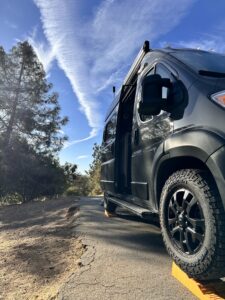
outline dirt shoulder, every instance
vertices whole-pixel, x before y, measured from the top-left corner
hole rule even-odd
[[[81,241],[76,234],[77,220],[79,213],[72,209],[68,215],[68,208],[78,206],[78,202],[74,197],[70,197],[40,202],[36,202],[0,208],[0,277],[0,299],[54,299],[60,287],[67,281],[71,274],[79,268],[77,261],[85,251]]]

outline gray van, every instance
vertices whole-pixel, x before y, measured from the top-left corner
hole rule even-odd
[[[102,147],[101,185],[104,192],[104,204],[107,211],[114,213],[117,207],[121,206],[144,218],[154,215],[159,215],[163,239],[168,252],[173,259],[189,276],[203,280],[215,279],[225,276],[225,121],[225,56],[217,53],[191,49],[176,49],[168,48],[157,50],[151,50],[147,40],[130,69],[106,116]]]

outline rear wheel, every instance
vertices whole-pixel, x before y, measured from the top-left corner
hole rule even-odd
[[[225,215],[221,200],[214,182],[211,178],[210,173],[199,170],[180,170],[171,175],[166,182],[161,195],[160,204],[160,221],[163,238],[167,249],[170,255],[174,260],[176,264],[182,268],[189,276],[202,280],[216,279],[225,276]]]
[[[104,196],[104,208],[107,212],[111,213],[115,213],[115,211],[117,207],[118,206],[114,203],[108,200],[107,196],[105,194]]]

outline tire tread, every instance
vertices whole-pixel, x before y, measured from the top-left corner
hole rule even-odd
[[[213,237],[211,245],[206,256],[205,254],[198,263],[192,264],[191,263],[187,264],[177,257],[176,255],[167,244],[164,234],[163,235],[163,239],[169,254],[180,267],[189,275],[197,279],[204,280],[208,280],[220,278],[225,276],[225,250],[224,252],[225,244],[225,214],[221,199],[216,186],[209,173],[209,172],[200,170],[192,169],[183,169],[185,170],[180,170],[172,174],[168,179],[165,184],[161,194],[161,202],[163,197],[165,197],[165,193],[167,193],[168,188],[177,181],[181,182],[188,182],[198,186],[198,188],[202,190],[205,195],[205,198],[209,205],[211,212],[214,217],[213,225],[213,232],[211,232],[211,236]],[[160,222],[162,227],[162,218],[160,217]],[[161,208],[160,210],[160,214],[161,216]]]

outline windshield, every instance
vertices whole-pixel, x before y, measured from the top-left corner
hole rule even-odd
[[[211,52],[192,50],[194,51],[186,50],[181,50],[183,51],[173,52],[170,54],[175,57],[190,67],[197,72],[201,70],[215,72],[221,73],[225,73],[225,55],[220,54]]]

